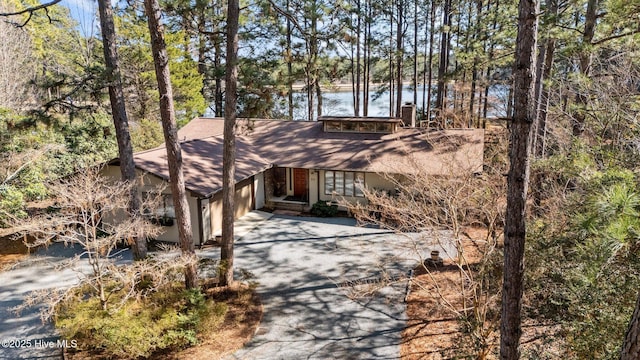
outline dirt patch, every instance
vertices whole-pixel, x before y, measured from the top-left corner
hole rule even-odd
[[[4,232],[0,232],[0,271],[1,271],[9,267],[13,264],[25,258],[29,253],[29,248],[20,240],[14,240],[14,236],[10,235],[10,231],[3,228]]]
[[[446,261],[440,268],[431,268],[427,271],[418,269],[407,302],[407,326],[402,334],[401,359],[419,359],[423,360],[460,358],[497,359],[499,350],[499,299],[495,298],[490,302],[494,304],[490,309],[494,315],[487,324],[484,337],[487,345],[486,351],[479,355],[473,348],[478,346],[466,328],[461,315],[464,303],[461,293],[461,273],[458,267],[450,261]],[[539,322],[532,319],[523,319],[521,346],[523,358],[555,359],[561,357],[560,346],[557,335],[561,330],[559,325]],[[476,229],[466,229],[463,245],[465,256],[471,269],[481,261],[484,251],[483,241],[486,237],[486,230]],[[470,306],[469,301],[465,305]]]
[[[401,358],[406,359],[449,359],[460,355],[465,352],[466,345],[461,340],[463,336],[461,313],[464,306],[463,297],[460,290],[462,274],[457,266],[450,260],[445,260],[442,266],[417,269],[411,292],[407,299],[407,326],[402,335]],[[476,264],[481,260],[482,250],[478,242],[468,239],[463,242],[465,257],[469,264]],[[471,239],[483,239],[486,234],[477,229],[468,229],[467,233]]]
[[[207,295],[211,297],[216,301],[224,302],[229,306],[224,321],[216,330],[202,334],[198,345],[166,356],[167,359],[182,359],[199,360],[220,359],[243,347],[254,335],[262,318],[263,308],[259,297],[253,289],[245,285],[237,285],[231,288],[212,288],[207,290]]]

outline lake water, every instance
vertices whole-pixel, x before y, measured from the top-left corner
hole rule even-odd
[[[323,115],[336,116],[353,116],[353,96],[351,91],[332,91],[323,93]],[[508,89],[504,86],[492,86],[489,91],[489,96],[492,100],[488,109],[488,117],[502,117],[506,116],[506,106]],[[375,90],[370,93],[369,100],[369,116],[390,116],[390,100],[389,91],[382,92],[378,97],[375,97]],[[294,118],[299,119],[306,119],[307,115],[306,104],[306,93],[296,93],[295,100],[299,107],[294,111]],[[407,86],[403,88],[402,97],[402,103],[410,102],[413,103],[414,97],[414,92],[412,88]],[[423,95],[422,86],[419,86],[417,93],[417,105],[420,110],[422,107],[422,97]],[[432,104],[435,103],[436,90],[434,86],[432,89]],[[362,98],[360,99],[360,114],[362,117]]]
[[[334,116],[353,116],[353,96],[351,91],[327,91],[323,93],[323,115]],[[505,109],[507,89],[503,86],[494,86],[489,90],[489,95],[492,100],[488,113],[488,117],[506,116],[506,107]],[[368,116],[390,116],[390,102],[389,91],[382,92],[379,96],[375,97],[375,89],[372,90],[369,97],[369,111]],[[294,110],[294,119],[299,120],[307,120],[306,93],[302,92],[296,92],[294,96],[294,102],[297,106]],[[407,86],[403,88],[402,97],[402,103],[413,102],[414,96],[412,87]],[[418,108],[422,109],[422,97],[423,95],[422,86],[419,86],[417,93],[417,104]],[[432,87],[432,103],[435,103],[435,87]],[[283,113],[287,113],[286,107],[278,110]],[[360,115],[362,116],[362,97]]]

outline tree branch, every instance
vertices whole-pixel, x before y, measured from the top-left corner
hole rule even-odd
[[[593,45],[599,45],[606,42],[616,39],[640,33],[640,26],[638,29],[632,30],[627,32],[609,36],[598,40],[591,43]]]
[[[296,18],[293,15],[282,9],[272,0],[268,0],[269,2],[278,13],[290,20],[293,25],[303,34],[305,33],[304,29],[302,27],[298,22]]]
[[[24,9],[19,11],[6,13],[0,13],[0,16],[5,16],[5,17],[24,14],[27,13],[33,14],[35,12],[42,9],[45,9],[56,4],[60,3],[62,0],[53,0],[51,2],[32,7]]]
[[[0,16],[5,17],[15,16],[16,15],[29,14],[25,22],[21,24],[13,23],[15,26],[21,28],[28,24],[32,17],[35,12],[44,9],[50,22],[53,22],[48,12],[48,8],[61,2],[63,0],[53,0],[47,3],[41,4],[37,6],[27,8],[19,11],[4,13],[0,13]]]
[[[584,31],[581,30],[577,28],[569,26],[566,26],[561,24],[557,24],[558,27],[562,29],[569,30],[577,32],[582,35],[584,35]]]

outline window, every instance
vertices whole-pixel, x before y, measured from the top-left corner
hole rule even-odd
[[[335,192],[340,195],[344,195],[344,172],[339,171],[335,171],[337,172],[334,172],[334,180]]]
[[[330,171],[325,171],[325,195],[331,195],[336,194],[351,197],[363,197],[362,187],[364,186],[364,173],[356,172]]]
[[[341,122],[337,121],[326,121],[324,122],[325,126],[325,131],[341,131]]]
[[[353,132],[357,131],[358,123],[353,121],[346,121],[342,123],[342,131],[345,132]]]
[[[344,175],[344,195],[347,196],[353,196],[354,194],[354,173],[350,172],[346,172]]]
[[[162,208],[161,210],[163,214],[163,216],[168,217],[175,218],[175,210],[173,200],[173,198],[171,194],[164,194],[162,195],[163,201]]]
[[[377,123],[376,127],[376,131],[378,132],[387,133],[392,133],[393,131],[393,127],[391,123],[380,122],[382,123]]]
[[[334,180],[335,172],[333,171],[326,171],[325,174],[325,194],[329,194],[328,195],[333,193],[335,189],[334,184]]]
[[[359,120],[352,118],[345,118],[337,120],[323,120],[324,132],[349,132],[372,133],[392,133],[396,131],[397,127],[397,120],[392,119],[386,120],[382,118],[372,119],[367,119],[366,117]]]
[[[376,123],[374,122],[361,122],[360,125],[360,131],[363,132],[372,133],[376,132]]]
[[[355,196],[358,197],[364,197],[363,189],[364,187],[364,173],[355,173]]]
[[[149,192],[143,192],[143,198],[145,202],[150,202],[155,203],[155,201],[151,201],[155,196],[159,196],[157,204],[158,208],[152,214],[151,209],[147,208],[143,209],[144,214],[154,217],[160,217],[175,218],[175,210],[173,202],[173,198],[171,194],[160,194]]]

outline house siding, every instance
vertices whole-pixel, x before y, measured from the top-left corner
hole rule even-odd
[[[309,204],[312,205],[319,201],[319,195],[318,191],[319,187],[319,171],[317,170],[310,170],[309,173],[309,181],[308,185],[309,195]]]
[[[254,175],[254,189],[255,209],[260,209],[264,207],[266,202],[265,191],[265,172]]]
[[[142,197],[142,193],[149,191],[155,191],[159,185],[164,185],[168,187],[162,192],[165,194],[171,194],[166,181],[158,177],[144,173],[144,172],[136,168],[136,175],[143,178],[143,185],[138,187],[139,193]],[[194,244],[200,244],[200,239],[197,198],[189,195],[188,194],[187,198],[193,232]],[[179,242],[178,226],[175,223],[171,226],[162,226],[162,233],[157,236],[156,240],[167,242]],[[120,179],[120,170],[119,166],[109,165],[103,168],[100,172],[104,175],[114,179]],[[119,217],[109,219],[104,219],[109,222],[117,222]]]
[[[253,193],[255,177],[252,177],[236,184],[236,187],[234,201],[235,205],[234,218],[237,219],[254,209],[254,191]],[[210,209],[210,233],[214,235],[220,235],[222,227],[222,192],[219,192],[211,198],[209,203]]]

